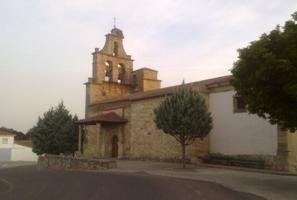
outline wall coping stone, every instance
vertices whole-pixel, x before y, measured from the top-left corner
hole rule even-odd
[[[102,159],[90,158],[92,159],[81,157],[76,157],[60,155],[54,155],[47,154],[39,156],[38,161],[38,168],[41,169],[49,168],[50,169],[63,169],[65,170],[69,169],[88,170],[95,171],[116,168],[117,166],[116,160]]]

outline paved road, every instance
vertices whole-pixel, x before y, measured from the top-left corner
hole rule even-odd
[[[220,168],[199,167],[191,165],[188,165],[188,169],[185,170],[181,169],[181,164],[159,162],[141,161],[126,161],[118,160],[118,168],[111,170],[117,172],[144,172],[153,175],[158,175],[203,181],[214,182],[237,191],[248,193],[260,196],[269,200],[297,200],[297,176],[277,175],[272,174],[242,171]]]
[[[3,200],[48,200],[107,200],[141,200],[194,200],[248,200],[263,200],[263,198],[258,197],[245,193],[240,193],[227,188],[215,183],[211,183],[203,181],[198,181],[150,175],[143,173],[125,173],[95,172],[62,171],[46,170],[38,170],[33,166],[25,166],[5,169],[0,169],[0,199]]]

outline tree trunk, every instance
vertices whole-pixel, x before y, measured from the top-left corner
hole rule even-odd
[[[180,144],[182,145],[182,159],[183,169],[187,168],[186,167],[186,160],[185,155],[186,151],[185,153],[186,147],[185,143]]]

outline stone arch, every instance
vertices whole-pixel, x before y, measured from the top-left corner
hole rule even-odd
[[[104,70],[105,75],[104,80],[110,82],[112,81],[112,76],[113,66],[111,61],[107,60],[105,63],[105,72]]]
[[[125,65],[121,63],[119,64],[118,65],[118,83],[124,83],[125,75],[126,71],[125,73]]]

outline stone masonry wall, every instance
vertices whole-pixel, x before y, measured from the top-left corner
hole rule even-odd
[[[99,154],[99,133],[100,130],[99,129],[100,124],[96,124],[98,125],[90,125],[86,126],[84,144],[84,148],[83,153],[85,157],[89,157],[89,158],[93,157],[97,157],[101,156]]]
[[[54,155],[50,155],[46,154],[48,155],[40,156],[38,159],[38,168],[41,169],[47,168],[54,169],[68,169],[89,170],[100,170],[105,169],[116,168],[117,166],[116,162],[115,160],[111,160],[93,159],[80,158],[65,156]]]
[[[288,148],[288,167],[290,172],[297,172],[297,131],[295,132],[289,132],[289,130],[287,134]]]
[[[158,80],[154,80],[146,79],[148,80],[143,80],[143,91],[146,91],[155,89],[159,89],[160,87],[161,82]]]
[[[131,105],[131,110],[130,127],[131,135],[130,139],[131,149],[131,153],[130,158],[139,159],[147,159],[175,161],[180,160],[181,156],[181,147],[179,143],[171,136],[166,134],[162,131],[157,128],[153,120],[154,116],[153,110],[158,106],[163,98],[150,98],[152,99],[147,99],[133,102]],[[191,145],[186,148],[186,154],[188,159],[192,160],[198,157],[203,156],[208,153],[209,148],[208,142],[208,138],[206,138],[202,141],[198,139]]]
[[[93,83],[88,83],[86,86],[86,116],[89,117],[95,115],[96,109],[93,109],[88,105],[98,102],[102,100],[120,96],[122,95],[131,93],[131,87],[125,85],[114,83],[107,83],[105,82],[101,84]]]
[[[110,158],[112,155],[112,140],[113,136],[117,136],[118,138],[118,158],[122,158],[123,156],[122,148],[123,142],[123,136],[121,130],[122,125],[118,125],[114,124],[115,125],[102,125],[101,134],[100,133],[101,139],[100,145],[101,151],[101,157],[104,158]]]

